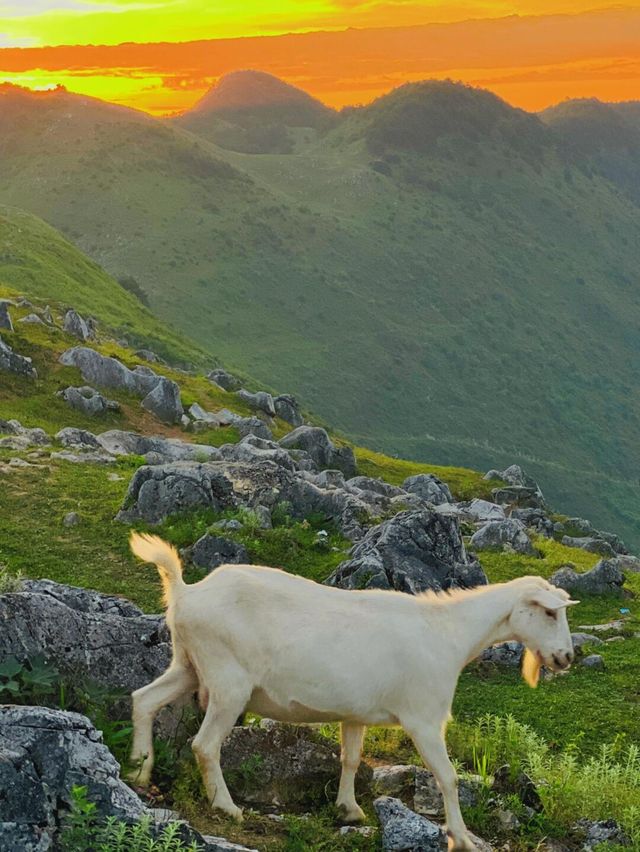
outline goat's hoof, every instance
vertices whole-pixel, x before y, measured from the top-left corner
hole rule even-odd
[[[340,821],[345,824],[359,824],[366,821],[366,816],[363,810],[357,805],[348,807],[344,805],[337,805],[340,813]]]
[[[468,835],[459,837],[454,837],[449,834],[448,845],[448,852],[477,852],[477,847]]]
[[[145,790],[150,786],[150,773],[143,772],[139,769],[133,769],[124,774],[124,780],[131,786]]]
[[[228,805],[222,806],[214,804],[213,807],[220,811],[226,816],[230,818],[239,823],[243,822],[243,813],[242,809],[234,805]]]

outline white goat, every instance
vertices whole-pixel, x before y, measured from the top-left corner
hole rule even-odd
[[[540,577],[523,577],[506,583],[438,595],[430,593],[415,596],[380,590],[349,591],[323,586],[272,568],[240,565],[222,566],[196,584],[185,585],[177,551],[157,537],[132,533],[131,546],[137,557],[157,565],[162,579],[174,657],[168,670],[151,684],[133,693],[134,738],[131,759],[139,766],[130,779],[146,786],[153,766],[152,722],[161,707],[198,688],[206,706],[204,721],[192,743],[212,805],[239,819],[242,812],[231,799],[220,768],[220,747],[240,714],[246,710],[285,722],[341,722],[342,770],[337,801],[346,821],[360,821],[365,817],[355,798],[354,786],[366,725],[401,725],[411,736],[421,756],[433,772],[444,795],[450,850],[474,850],[459,808],[456,773],[448,757],[444,736],[459,675],[464,666],[490,644],[516,638],[526,646],[522,675],[532,687],[537,684],[541,664],[555,670],[568,667],[574,655],[566,615],[569,596]]]

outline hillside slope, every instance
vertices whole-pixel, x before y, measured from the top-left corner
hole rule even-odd
[[[12,92],[0,133],[0,201],[19,203],[58,227],[115,276],[134,276],[155,314],[231,364],[264,381],[303,395],[311,408],[360,441],[407,456],[488,468],[523,459],[541,481],[550,499],[638,541],[640,501],[634,464],[640,416],[636,369],[640,320],[638,208],[607,179],[575,162],[558,134],[536,118],[509,107],[490,94],[447,83],[407,86],[363,109],[346,111],[335,128],[297,144],[294,154],[252,154],[226,151],[188,132],[132,112],[58,92],[39,97]]]

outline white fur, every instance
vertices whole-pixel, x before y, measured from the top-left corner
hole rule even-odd
[[[402,725],[433,772],[444,795],[451,850],[474,850],[459,810],[456,775],[447,755],[444,735],[459,674],[464,666],[490,644],[513,639],[523,642],[539,662],[555,669],[566,667],[574,656],[566,615],[568,595],[538,577],[524,577],[507,583],[439,595],[417,595],[372,590],[348,591],[327,587],[271,568],[239,565],[221,567],[197,584],[185,585],[175,568],[175,553],[153,536],[139,542],[134,533],[132,547],[141,557],[152,555],[162,569],[168,600],[167,621],[172,634],[174,657],[168,672],[133,695],[134,740],[132,759],[140,764],[134,780],[148,784],[153,761],[151,734],[153,717],[162,706],[197,688],[206,696],[206,716],[193,744],[212,805],[239,818],[241,813],[231,799],[219,767],[220,746],[240,714],[246,710],[287,722],[342,722],[342,775],[337,802],[350,822],[364,817],[355,799],[354,784],[366,725]]]

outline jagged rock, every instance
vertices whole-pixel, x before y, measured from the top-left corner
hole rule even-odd
[[[250,560],[246,548],[241,544],[228,539],[207,533],[196,541],[194,545],[185,552],[185,556],[197,567],[204,569],[209,572],[223,564],[249,564]]]
[[[566,520],[565,525],[573,531],[579,536],[585,537],[590,535],[595,532],[591,522],[586,519],[575,517],[571,517]]]
[[[286,394],[282,394],[274,398],[274,406],[276,415],[289,424],[296,428],[302,425],[304,421],[300,412],[298,404],[296,400],[293,396]]]
[[[108,430],[97,436],[97,441],[102,448],[113,455],[138,455],[147,456],[152,453],[159,459],[160,463],[178,461],[207,461],[221,459],[220,449],[208,445],[185,442],[177,438],[164,438],[157,436],[147,436],[132,432],[117,430]]]
[[[543,510],[539,508],[524,508],[514,507],[511,512],[510,517],[523,522],[527,528],[533,529],[539,534],[543,535],[548,538],[553,538],[555,530],[555,523],[549,518],[548,518]]]
[[[501,505],[516,506],[528,508],[545,508],[545,503],[542,494],[538,489],[515,485],[510,485],[491,490],[494,502]]]
[[[180,389],[177,383],[164,377],[160,377],[158,382],[142,401],[141,406],[152,413],[162,422],[168,424],[180,424],[183,416],[183,407],[181,401]]]
[[[581,650],[586,645],[600,645],[604,644],[602,639],[595,635],[583,632],[571,633],[571,637],[574,651]]]
[[[604,531],[598,531],[597,537],[607,542],[616,554],[625,555],[628,553],[623,541],[615,533],[611,533]]]
[[[469,587],[487,583],[487,578],[479,564],[468,559],[460,533],[457,519],[444,516],[426,508],[420,511],[406,511],[370,529],[361,541],[352,548],[349,560],[340,565],[327,581],[328,584],[352,589],[365,588],[383,588],[415,593],[430,589],[435,591],[458,586]]]
[[[600,671],[604,670],[605,666],[604,660],[602,656],[597,654],[592,654],[587,656],[580,661],[580,664],[585,667]]]
[[[425,768],[412,765],[393,765],[374,768],[372,785],[375,795],[392,796],[400,799],[413,810],[423,816],[444,817],[444,801],[433,773]],[[464,777],[459,779],[458,788],[460,801],[463,806],[472,807],[478,805],[481,783]]]
[[[228,421],[226,417],[216,413],[209,412],[202,408],[198,403],[193,403],[189,409],[189,414],[195,421],[204,423],[209,428],[218,428],[225,425],[228,425]]]
[[[0,447],[12,449],[25,449],[32,446],[49,446],[50,440],[43,429],[23,427],[20,422],[14,419],[8,421],[0,419],[0,435],[5,435],[9,437],[0,439]]]
[[[573,537],[565,535],[562,539],[562,544],[568,547],[580,548],[588,552],[599,554],[608,557],[613,557],[615,554],[612,546],[602,539],[590,537]]]
[[[346,486],[349,490],[354,490],[357,492],[372,492],[381,496],[391,499],[398,496],[405,497],[406,493],[403,488],[386,483],[384,480],[365,476],[357,476],[350,478],[345,484],[343,474],[339,471],[324,471],[316,476],[316,481],[319,481],[321,477],[334,476],[337,480],[336,484],[342,487]],[[336,473],[339,478],[335,477]]]
[[[308,727],[287,725],[265,719],[260,727],[235,727],[222,745],[221,763],[229,788],[238,799],[248,803],[294,805],[312,803],[325,795],[327,785],[337,786],[340,773],[339,748]],[[360,791],[368,787],[373,771],[362,762],[355,780]],[[252,773],[242,772],[248,761],[252,766]]]
[[[26,356],[22,356],[13,352],[12,348],[0,338],[0,369],[15,373],[30,378],[37,378],[37,372],[32,365],[32,359]]]
[[[77,449],[82,451],[91,450],[99,450],[101,446],[96,436],[92,433],[88,431],[71,427],[65,427],[56,434],[55,438],[65,447]]]
[[[306,451],[319,468],[327,468],[341,470],[347,479],[356,475],[355,457],[350,447],[342,447],[338,448],[333,444],[325,430],[319,427],[300,426],[289,433],[280,440],[280,445],[288,450],[297,449]]]
[[[228,391],[235,391],[239,389],[241,384],[237,378],[222,368],[218,368],[207,374],[207,379],[222,389]]]
[[[614,560],[623,572],[640,573],[640,560],[638,557],[627,554],[618,554]]]
[[[67,450],[51,452],[51,460],[60,460],[80,464],[110,464],[116,461],[115,457],[110,454],[103,451],[89,450],[74,452]]]
[[[78,338],[83,341],[89,340],[93,335],[92,329],[86,321],[74,310],[70,308],[65,315],[63,323],[63,329],[68,333]]]
[[[268,507],[261,505],[256,505],[254,510],[260,529],[272,529],[272,517],[271,512]]]
[[[9,307],[10,303],[5,300],[0,300],[0,329],[8,330],[9,331],[13,331],[13,325],[11,317],[9,313]]]
[[[304,476],[305,479],[323,489],[332,489],[336,488],[343,489],[347,486],[342,471],[336,470],[324,470],[319,472],[313,472],[305,471]]]
[[[250,417],[246,418],[239,418],[234,425],[242,438],[252,435],[269,441],[273,440],[273,433],[266,423],[258,417]]]
[[[237,390],[237,396],[247,405],[252,409],[257,411],[261,411],[271,417],[275,417],[276,415],[274,400],[271,394],[263,391],[252,393],[244,389]]]
[[[31,313],[27,315],[18,320],[18,322],[28,324],[39,324],[43,325],[45,324],[39,315],[35,313]]]
[[[138,396],[146,395],[157,385],[161,378],[149,368],[138,365],[134,370],[130,370],[116,358],[105,356],[88,347],[77,346],[63,352],[59,360],[64,365],[77,367],[80,371],[84,380],[93,385],[121,389]]]
[[[510,667],[520,667],[524,646],[519,642],[511,640],[506,642],[500,643],[484,650],[481,654],[479,658],[481,662]]]
[[[101,416],[110,410],[119,410],[119,404],[113,401],[107,399],[95,389],[89,386],[75,387],[71,386],[57,393],[70,407],[83,413],[89,416]]]
[[[223,458],[234,461],[251,463],[253,461],[270,461],[291,471],[295,470],[296,464],[288,452],[280,447],[280,445],[272,441],[264,439],[253,434],[249,434],[236,444],[226,444],[219,449]]]
[[[473,522],[480,522],[497,521],[505,519],[505,513],[503,507],[499,505],[483,499],[475,498],[467,503],[459,504],[462,515]]]
[[[54,325],[54,320],[50,306],[46,305],[42,312],[42,316],[45,322],[50,325]]]
[[[631,841],[617,822],[612,819],[607,820],[593,821],[586,819],[578,820],[576,827],[584,838],[584,842],[581,848],[585,852],[591,852],[596,849],[601,844],[613,844],[623,846],[631,846]]]
[[[582,574],[578,573],[570,566],[565,566],[561,568],[550,577],[550,583],[571,593],[580,594],[615,594],[622,595],[625,577],[616,560],[611,560],[600,560],[594,568]]]
[[[151,681],[166,669],[171,657],[168,631],[161,616],[144,615],[134,604],[121,598],[83,589],[58,584],[48,580],[24,581],[21,592],[0,595],[0,660],[15,656],[20,662],[42,654],[58,670],[80,681],[89,680],[106,687],[130,692]]]
[[[399,799],[386,796],[381,796],[374,800],[373,805],[381,825],[382,833],[382,846],[383,852],[444,852],[447,848],[447,837],[441,827],[408,809]]]
[[[112,816],[127,822],[139,821],[146,809],[140,799],[119,777],[119,765],[102,741],[102,736],[87,718],[79,714],[41,707],[19,706],[0,706],[0,790],[0,847],[10,852],[44,851],[55,848],[53,836],[72,803],[72,787],[81,785],[87,788],[87,798],[95,804],[95,814],[99,819]]]
[[[453,502],[453,498],[449,487],[436,476],[433,474],[419,474],[409,477],[402,483],[402,489],[410,494],[414,494],[427,501],[436,505]]]
[[[522,522],[511,518],[507,518],[503,520],[490,521],[474,533],[469,542],[470,548],[477,550],[493,550],[506,551],[533,556],[537,554]]]
[[[152,351],[147,349],[142,348],[135,351],[135,356],[144,360],[150,363],[156,363],[166,365],[166,362],[162,358]]]

